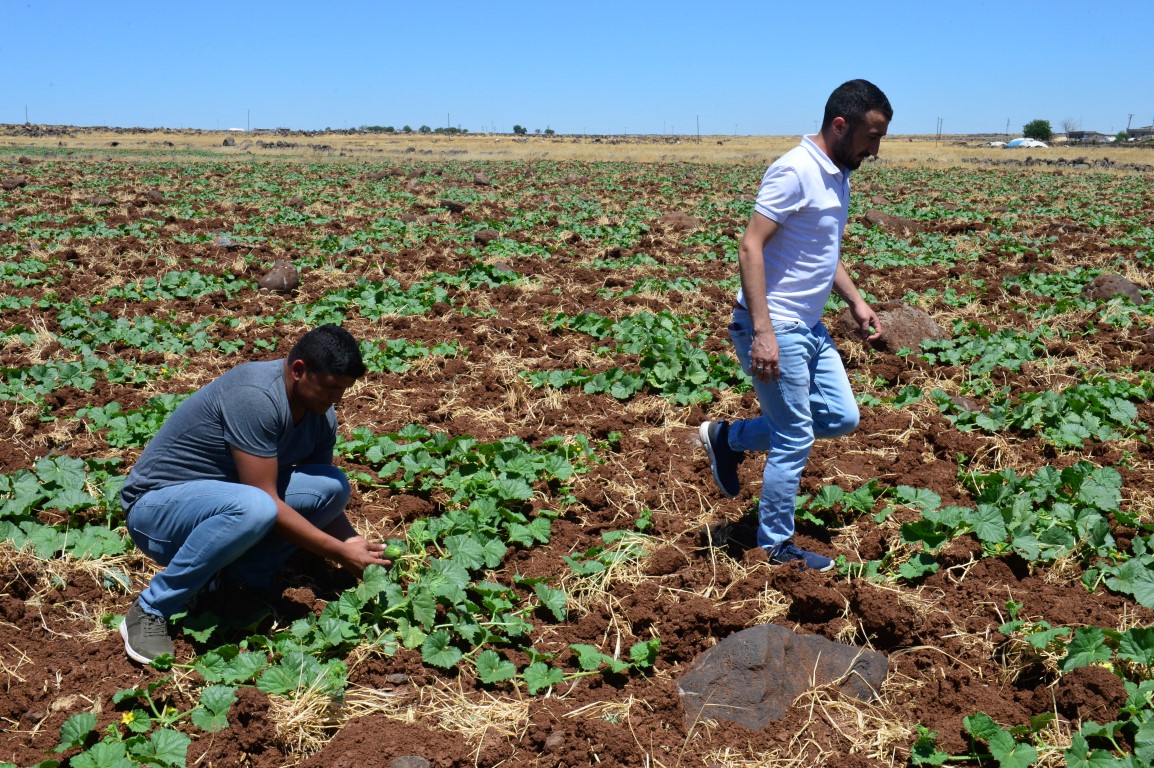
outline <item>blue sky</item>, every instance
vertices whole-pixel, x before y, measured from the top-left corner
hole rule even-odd
[[[1144,0],[1105,5],[1083,2],[872,2],[642,2],[369,1],[328,2],[144,2],[115,0],[0,0],[0,122],[189,128],[350,128],[366,125],[453,127],[510,132],[514,124],[566,133],[652,133],[794,135],[814,130],[829,92],[844,80],[864,76],[884,89],[896,109],[891,134],[1016,132],[1032,119],[1047,119],[1058,132],[1067,120],[1083,129],[1110,132],[1154,123],[1154,79],[1150,75],[1150,34],[1154,27],[1154,3]]]

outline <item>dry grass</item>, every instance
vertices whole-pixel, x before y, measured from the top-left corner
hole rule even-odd
[[[276,135],[268,133],[182,130],[150,131],[113,131],[73,128],[66,137],[0,136],[0,146],[45,150],[57,149],[101,151],[126,159],[179,153],[189,160],[251,159],[270,157],[305,157],[311,161],[376,162],[385,159],[405,159],[603,161],[649,163],[674,162],[764,165],[799,143],[799,136],[686,136],[636,135],[595,137],[569,135],[516,137],[506,134],[467,134],[461,135],[413,134],[406,135],[325,133]],[[1007,150],[983,146],[991,137],[969,136],[933,137],[893,135],[882,141],[880,161],[900,165],[956,165],[973,158],[995,161],[1028,157],[1062,159],[1107,157],[1114,163],[1151,163],[1152,154],[1148,145],[1088,147],[1056,145],[1044,150]],[[289,142],[298,146],[281,149],[258,148],[257,140]],[[222,146],[227,137],[237,142],[235,147]],[[314,146],[330,147],[319,151]]]

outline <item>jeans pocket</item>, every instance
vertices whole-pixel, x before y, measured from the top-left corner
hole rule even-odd
[[[143,510],[138,502],[131,512],[126,526],[132,539],[139,549],[162,565],[166,565],[174,553],[174,544],[171,533],[165,529],[149,516],[147,506]]]
[[[772,323],[775,334],[791,333],[796,331],[804,325],[799,320],[774,320]]]

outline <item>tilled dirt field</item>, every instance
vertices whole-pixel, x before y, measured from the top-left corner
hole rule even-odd
[[[118,382],[96,375],[90,387],[64,384],[41,396],[0,398],[0,472],[9,476],[47,456],[135,460],[139,447],[116,448],[76,414],[115,401],[127,412],[164,393],[185,394],[241,361],[281,356],[306,325],[293,313],[363,279],[411,285],[433,273],[456,274],[479,262],[523,276],[505,285],[450,289],[422,313],[369,319],[355,303],[346,307],[343,323],[359,339],[458,344],[457,355],[424,357],[403,372],[372,374],[354,388],[337,412],[343,428],[392,434],[408,424],[485,441],[517,436],[533,446],[552,435],[585,435],[597,449],[544,547],[512,547],[490,581],[544,576],[578,593],[564,558],[647,515],[646,555],[572,602],[566,623],[536,616],[535,645],[564,659],[572,642],[613,649],[660,637],[658,660],[648,674],[579,677],[533,697],[520,688],[481,685],[467,667],[445,671],[423,664],[419,650],[350,656],[346,701],[315,714],[249,686],[241,688],[226,729],[210,734],[190,728],[189,766],[387,766],[397,757],[417,754],[436,766],[887,766],[908,764],[918,725],[937,733],[937,748],[958,756],[972,749],[962,718],[983,712],[1008,729],[1050,712],[1057,715],[1037,741],[1047,765],[1063,764],[1062,750],[1082,723],[1114,721],[1127,699],[1121,678],[1099,664],[1060,674],[1055,661],[1000,633],[1010,603],[1033,622],[1119,631],[1152,624],[1152,612],[1125,595],[1082,586],[1082,562],[1032,562],[1011,550],[993,558],[974,535],[957,536],[936,553],[939,569],[919,579],[865,579],[850,568],[822,575],[769,565],[751,541],[761,467],[756,455],[742,465],[743,494],[730,501],[717,492],[695,430],[701,420],[756,414],[756,400],[739,379],[712,389],[709,400],[683,405],[646,389],[631,398],[530,385],[522,372],[638,366],[637,354],[597,355],[593,338],[548,322],[555,312],[613,317],[667,311],[691,319],[708,354],[732,355],[725,331],[736,285],[733,253],[763,167],[546,162],[355,164],[250,160],[182,162],[13,153],[0,157],[0,176],[26,181],[0,193],[0,245],[4,255],[1,364],[7,376],[78,355],[60,313],[69,304],[138,322],[143,317],[210,324],[213,346],[162,351],[124,341],[95,346],[97,358],[129,360],[150,373],[148,382]],[[878,306],[917,305],[949,332],[956,320],[1025,333],[1053,329],[1042,353],[1016,370],[994,368],[986,395],[1060,390],[1098,372],[1122,377],[1154,368],[1150,310],[1068,303],[1041,317],[1034,311],[1057,300],[1023,291],[1014,276],[1110,271],[1143,283],[1153,258],[1154,199],[1148,175],[894,168],[879,162],[858,172],[844,258]],[[102,729],[122,722],[114,694],[163,680],[177,708],[188,708],[200,683],[187,668],[162,672],[130,663],[110,616],[122,614],[154,568],[135,549],[111,562],[44,558],[2,546],[0,560],[0,760],[27,766],[77,753],[53,754],[66,718],[90,710]],[[832,311],[827,319],[862,402],[862,424],[854,434],[815,446],[802,491],[815,496],[826,486],[928,489],[946,504],[975,505],[962,475],[1011,469],[1021,475],[1086,460],[1122,474],[1122,506],[1140,526],[1114,526],[1120,552],[1153,523],[1154,457],[1146,432],[1154,406],[1138,402],[1138,427],[1076,448],[1056,447],[1036,431],[961,431],[927,398],[899,408],[893,401],[906,386],[965,393],[966,364],[931,363],[905,351],[867,348],[841,331]],[[859,703],[818,687],[797,701],[787,718],[760,732],[719,721],[686,722],[676,685],[696,656],[734,632],[766,621],[882,652],[890,672],[877,701]],[[800,545],[856,564],[910,549],[900,531],[917,513],[835,507],[798,524]],[[361,484],[349,512],[359,527],[384,538],[441,509],[435,495]],[[278,627],[319,610],[355,581],[302,556],[275,608]],[[159,301],[115,291],[176,270],[245,282],[243,288]],[[256,290],[255,281],[278,257],[298,265],[301,285],[289,294]],[[176,635],[178,665],[208,650],[185,634]],[[866,212],[876,208],[904,218],[886,230],[866,227]],[[131,590],[116,589],[102,574],[112,564],[131,576]],[[65,525],[68,515],[44,508],[38,521]],[[372,470],[338,458],[350,472]]]

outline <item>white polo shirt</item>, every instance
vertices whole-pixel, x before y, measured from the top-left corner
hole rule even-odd
[[[763,177],[754,209],[779,225],[778,230],[763,248],[768,303],[771,319],[798,320],[810,328],[820,322],[840,258],[841,237],[847,222],[850,192],[848,171],[843,171],[819,149],[810,136],[805,136],[799,146],[789,151],[770,166]],[[743,293],[739,288],[738,301],[745,304]]]

